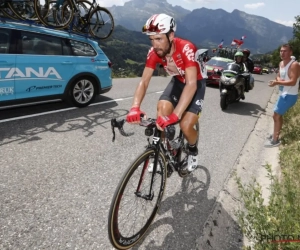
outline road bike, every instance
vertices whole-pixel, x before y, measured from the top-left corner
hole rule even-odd
[[[95,0],[91,2],[87,0],[34,0],[34,4],[35,12],[37,16],[41,23],[48,27],[59,29],[64,29],[73,30],[77,32],[84,33],[90,33],[93,37],[101,39],[105,39],[109,37],[112,33],[114,28],[114,20],[112,15],[109,10],[98,5]]]
[[[143,238],[155,217],[160,205],[166,186],[166,180],[173,172],[177,172],[179,176],[185,180],[190,177],[186,182],[190,185],[199,185],[200,182],[198,177],[200,170],[200,165],[191,173],[187,169],[188,146],[182,131],[172,124],[166,128],[162,137],[162,131],[158,130],[156,126],[156,119],[149,118],[141,121],[139,125],[145,128],[145,134],[148,138],[148,144],[144,152],[139,156],[133,162],[125,172],[118,185],[113,197],[110,208],[108,219],[108,232],[110,241],[113,246],[118,249],[129,249]],[[121,135],[126,136],[133,135],[125,132],[123,128],[125,120],[112,119],[111,124],[113,135],[113,142],[115,139],[115,128],[119,129]],[[197,146],[199,139],[199,124],[198,121],[194,128],[198,132],[197,141]]]

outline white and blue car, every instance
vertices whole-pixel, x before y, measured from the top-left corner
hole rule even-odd
[[[4,106],[17,103],[27,103],[39,100],[47,100],[60,99],[71,101],[76,107],[84,107],[89,105],[95,99],[96,95],[107,92],[112,88],[111,63],[96,41],[90,39],[83,36],[72,34],[68,32],[51,29],[36,25],[31,25],[14,22],[0,23],[0,106]]]

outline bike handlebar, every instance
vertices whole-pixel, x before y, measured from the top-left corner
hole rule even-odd
[[[133,135],[135,133],[129,133],[125,132],[123,127],[126,121],[125,119],[121,119],[117,120],[118,119],[114,118],[112,119],[111,120],[111,125],[113,136],[112,140],[114,143],[115,139],[115,128],[118,128],[120,134],[126,137]],[[155,128],[156,126],[156,119],[150,118],[146,119],[141,119],[140,123],[138,124],[141,126],[149,128]],[[165,132],[168,136],[169,132],[168,127],[172,125],[169,125],[169,126],[165,128]]]

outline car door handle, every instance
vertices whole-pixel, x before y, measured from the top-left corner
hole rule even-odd
[[[65,62],[63,62],[60,64],[67,65],[73,64],[73,62],[67,61]]]

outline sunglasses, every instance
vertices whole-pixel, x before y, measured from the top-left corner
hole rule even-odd
[[[151,32],[160,33],[161,31],[158,27],[158,23],[157,25],[153,25],[152,22],[154,21],[151,21],[150,25],[144,25],[142,29],[142,32]]]

